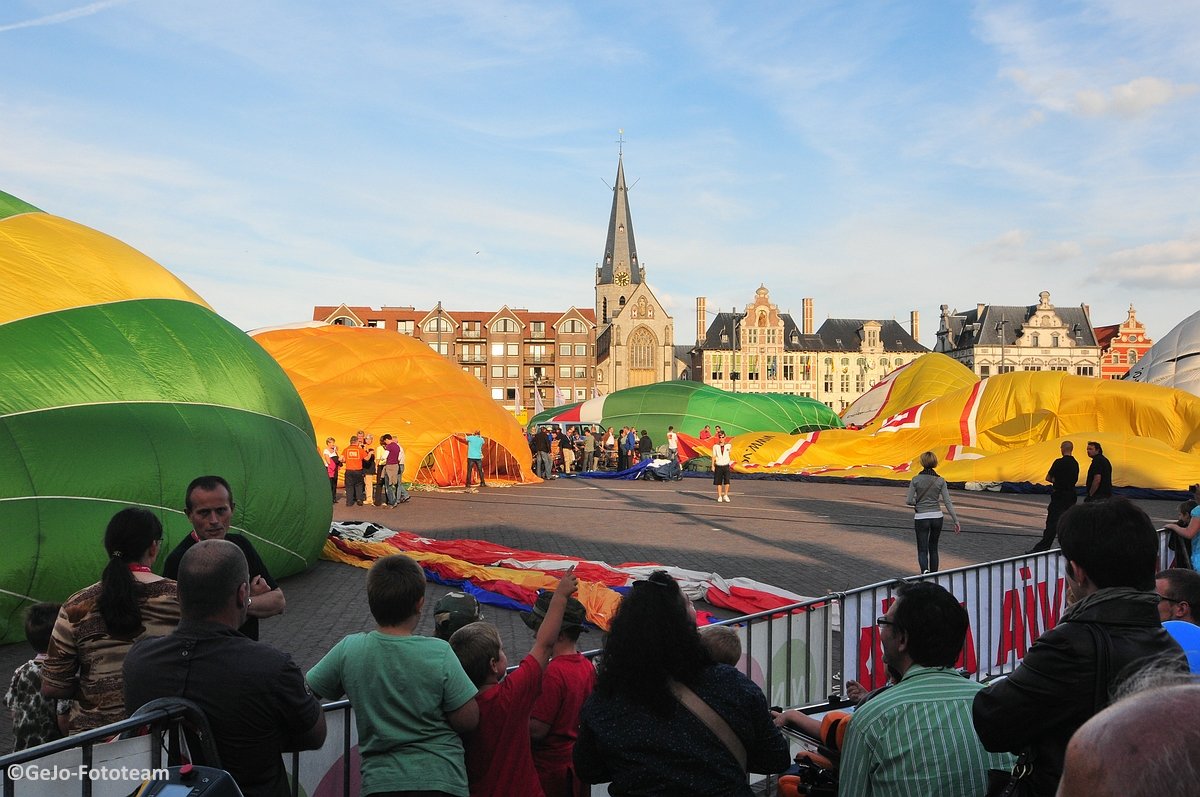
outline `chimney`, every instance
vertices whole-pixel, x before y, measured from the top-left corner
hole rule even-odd
[[[914,340],[916,340],[919,344],[919,312],[915,310],[910,312],[910,334]]]
[[[977,303],[977,321],[981,320],[985,307],[985,303]]]
[[[706,309],[706,297],[697,297],[696,302],[696,336],[697,346],[701,346],[706,337],[706,327],[705,323]]]
[[[802,312],[802,333],[806,335],[813,334],[813,298],[804,298]]]

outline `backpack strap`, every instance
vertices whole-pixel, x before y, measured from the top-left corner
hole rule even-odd
[[[747,770],[747,753],[745,747],[726,721],[700,697],[688,687],[671,678],[668,685],[676,699],[690,712],[695,716],[717,737],[733,756],[742,772]]]

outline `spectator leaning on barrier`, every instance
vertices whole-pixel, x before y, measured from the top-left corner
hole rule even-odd
[[[1155,574],[1155,588],[1159,598],[1158,610],[1161,621],[1180,620],[1200,625],[1200,617],[1196,616],[1200,609],[1200,572],[1178,568],[1173,568]]]
[[[854,714],[843,747],[838,794],[853,797],[868,795],[983,795],[987,787],[989,768],[1010,769],[1014,758],[1006,753],[988,753],[970,725],[972,700],[983,686],[962,676],[953,668],[963,648],[968,626],[967,612],[947,589],[929,581],[901,585],[886,615],[878,620],[885,664],[900,677],[898,683],[862,705]]]
[[[1067,511],[1059,525],[1059,539],[1069,588],[1080,598],[1063,612],[1056,627],[1043,633],[1029,649],[1023,661],[1009,677],[991,684],[974,698],[974,725],[987,750],[1021,753],[1016,770],[1021,774],[1014,795],[1054,795],[1061,774],[1065,749],[1073,732],[1108,704],[1113,686],[1146,665],[1161,660],[1183,671],[1188,667],[1181,648],[1160,625],[1154,582],[1159,537],[1146,513],[1123,498],[1080,504]]]

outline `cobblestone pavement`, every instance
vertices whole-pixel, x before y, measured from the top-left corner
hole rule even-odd
[[[687,478],[678,482],[559,479],[532,486],[486,488],[475,494],[457,490],[413,493],[413,500],[396,508],[336,505],[334,519],[367,521],[440,539],[481,538],[508,546],[613,563],[652,562],[762,581],[807,596],[818,596],[917,572],[910,508],[904,506],[905,484],[890,485],[734,479],[730,503],[716,503],[709,479]],[[285,614],[262,622],[262,639],[290,652],[302,669],[308,669],[344,635],[373,627],[365,599],[365,570],[322,560],[307,572],[282,580],[288,606]],[[947,528],[939,544],[943,569],[1022,554],[1039,538],[1049,497],[956,491],[951,493],[965,530],[958,536]],[[497,624],[512,662],[528,651],[533,636],[515,612],[485,607],[486,620]],[[0,646],[0,672],[7,688],[7,674],[30,656],[26,644]],[[1175,501],[1138,501],[1159,525],[1174,516]],[[432,605],[448,589],[431,583],[419,633],[432,634]],[[11,751],[10,716],[0,711],[0,751]],[[585,647],[600,647],[599,633],[582,637]]]

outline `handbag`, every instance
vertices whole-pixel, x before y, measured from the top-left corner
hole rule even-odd
[[[701,698],[688,687],[671,678],[668,685],[676,699],[705,725],[717,737],[733,756],[739,767],[743,772],[747,770],[747,753],[745,747],[726,721]]]
[[[1035,766],[1035,751],[1031,748],[1026,748],[1020,754],[1011,772],[993,769],[988,771],[988,787],[985,797],[1015,797],[1029,793],[1026,779],[1033,773]],[[1112,643],[1107,629],[1097,623],[1086,623],[1095,647],[1097,665],[1093,701],[1093,715],[1104,709],[1109,703],[1108,685],[1110,680]]]

